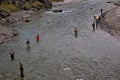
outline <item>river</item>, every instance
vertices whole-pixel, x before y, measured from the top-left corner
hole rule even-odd
[[[12,25],[11,27],[17,28],[19,32],[19,36],[8,42],[2,45],[0,45],[0,80],[20,80],[19,73],[19,62],[23,63],[25,78],[24,80],[78,80],[120,80],[120,41],[116,39],[112,36],[106,32],[105,32],[100,29],[97,29],[94,33],[92,30],[93,15],[97,15],[100,13],[100,9],[103,8],[105,12],[106,11],[113,7],[110,3],[106,3],[106,2],[111,0],[85,0],[83,1],[68,3],[60,6],[60,5],[56,7],[53,7],[53,9],[60,9],[64,10],[63,12],[59,13],[54,13],[51,11],[46,11],[42,13],[43,17],[32,21],[28,23],[16,24]],[[15,51],[15,61],[10,62],[9,54],[8,54],[11,49]],[[30,39],[31,44],[31,48],[27,50],[25,43],[27,39]],[[79,31],[78,32],[78,38],[74,38],[74,27],[78,27]],[[35,37],[37,33],[39,33],[41,37],[41,39],[39,43],[35,41]]]

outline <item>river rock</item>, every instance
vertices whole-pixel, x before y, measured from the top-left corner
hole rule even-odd
[[[13,37],[15,36],[19,36],[17,35],[19,34],[17,30],[14,29],[13,32]]]
[[[18,21],[18,18],[8,17],[6,18],[6,22],[10,23],[11,24],[12,24]]]
[[[46,9],[47,8],[52,8],[52,3],[48,0],[44,0],[45,2]]]
[[[26,18],[24,21],[25,22],[30,22],[31,20]]]
[[[4,10],[0,10],[0,17],[4,18],[5,17],[10,16],[10,12],[9,14],[8,12]]]
[[[52,3],[48,0],[37,0],[40,2],[44,4],[46,8],[52,8]]]
[[[31,20],[31,15],[29,14],[27,14],[23,16],[22,19],[24,22],[30,22]]]
[[[24,6],[22,2],[18,1],[17,0],[15,5],[20,8],[23,9],[24,9]]]
[[[32,16],[28,14],[24,14],[26,15],[22,16],[23,19],[30,18]]]

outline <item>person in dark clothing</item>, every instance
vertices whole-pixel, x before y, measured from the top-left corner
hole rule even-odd
[[[103,13],[103,9],[101,9],[101,15]]]
[[[24,76],[24,74],[25,73],[21,72],[20,73],[21,80],[23,80]]]
[[[12,50],[10,50],[9,55],[10,53],[11,61],[15,60],[14,59],[14,53],[16,53]]]
[[[95,31],[95,22],[92,23],[93,31]]]
[[[96,21],[96,16],[94,16],[94,21]]]
[[[19,67],[20,71],[20,72],[24,72],[24,71],[22,63],[18,63],[20,64],[20,69]]]
[[[74,31],[75,35],[76,39],[78,36],[78,30],[76,26]]]
[[[97,20],[96,22],[96,29],[98,29],[98,26],[99,22]]]
[[[103,9],[101,9],[101,17],[105,18],[104,17],[103,12]]]
[[[25,78],[24,77],[24,71],[22,63],[19,63],[20,67],[19,66],[20,74],[21,79]]]
[[[26,42],[27,48],[30,48],[30,42],[28,38]]]

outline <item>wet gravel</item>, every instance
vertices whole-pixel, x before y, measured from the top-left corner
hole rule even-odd
[[[106,1],[111,1],[109,0],[88,0],[90,1],[76,2],[78,3],[69,4],[62,6],[60,6],[56,7],[65,11],[61,13],[52,13],[52,11],[47,11],[42,13],[43,17],[41,18],[28,23],[18,24],[12,25],[12,27],[15,27],[19,29],[20,35],[13,40],[0,46],[0,80],[20,80],[19,75],[19,62],[23,63],[25,78],[24,80],[78,80],[111,80],[120,80],[120,41],[116,39],[112,36],[105,32],[99,29],[98,29],[94,32],[93,33],[91,24],[93,21],[93,16],[99,14],[101,8],[105,9],[103,10],[108,10],[112,7],[111,4],[107,4]],[[15,52],[15,61],[11,62],[9,58],[9,54],[8,54],[10,49],[13,49]],[[27,49],[25,45],[26,39],[30,39],[31,43],[31,48]],[[74,29],[75,25],[79,29],[78,34],[78,38],[74,38]],[[41,37],[41,39],[39,43],[35,41],[35,36],[38,32],[39,33]]]

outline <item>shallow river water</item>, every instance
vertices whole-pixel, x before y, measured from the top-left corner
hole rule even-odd
[[[116,39],[112,36],[105,32],[99,29],[97,29],[94,33],[92,30],[93,15],[97,15],[100,13],[100,9],[103,8],[105,12],[106,11],[113,7],[111,4],[106,3],[106,2],[111,0],[85,0],[83,1],[66,4],[52,8],[55,9],[60,9],[64,10],[63,12],[59,13],[52,13],[52,11],[46,11],[42,13],[42,18],[34,20],[28,23],[18,24],[12,25],[11,27],[17,28],[19,31],[19,36],[15,38],[11,41],[2,45],[0,45],[0,80],[20,80],[19,73],[19,62],[23,63],[25,77],[24,80],[78,80],[120,80],[120,41]],[[12,48],[15,52],[15,61],[10,61],[9,55],[8,53]],[[25,44],[26,40],[26,39],[30,39],[31,43],[31,48],[27,49]],[[74,38],[74,27],[78,27],[79,31],[78,32],[78,38]],[[37,33],[39,33],[41,37],[41,39],[39,43],[35,41],[35,37]]]

